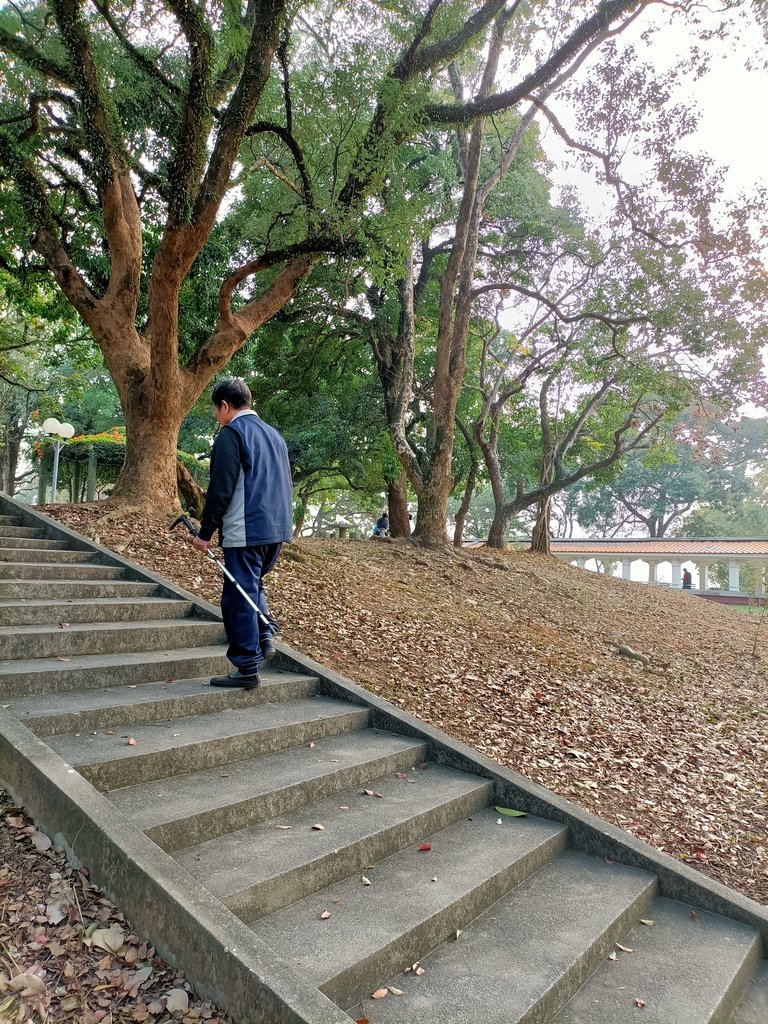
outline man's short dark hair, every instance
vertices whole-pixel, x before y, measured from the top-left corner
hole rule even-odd
[[[238,409],[251,406],[252,400],[251,392],[244,380],[240,378],[228,378],[219,382],[214,386],[211,396],[212,403],[219,409],[223,402],[227,402],[232,407]]]

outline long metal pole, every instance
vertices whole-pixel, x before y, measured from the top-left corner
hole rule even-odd
[[[54,456],[52,476],[52,483],[51,487],[52,491],[51,496],[51,503],[56,503],[56,497],[58,476],[59,458],[61,446],[63,442],[58,439],[53,439],[54,452]]]

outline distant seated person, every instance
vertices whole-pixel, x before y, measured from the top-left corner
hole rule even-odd
[[[373,536],[381,536],[386,537],[389,533],[389,518],[387,513],[385,510],[376,522],[373,531]]]
[[[691,589],[692,585],[692,573],[687,569],[683,571],[682,578],[682,589]]]

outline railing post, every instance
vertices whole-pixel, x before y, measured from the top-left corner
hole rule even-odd
[[[40,457],[39,468],[38,484],[37,505],[45,504],[46,500],[47,486],[47,476],[50,463],[50,456],[47,451]]]
[[[97,459],[95,453],[92,448],[89,452],[87,481],[86,486],[86,499],[89,503],[95,500],[96,488],[96,479]]]
[[[729,592],[734,591],[739,591],[740,587],[740,566],[738,562],[734,561],[729,561],[728,566],[728,588]]]

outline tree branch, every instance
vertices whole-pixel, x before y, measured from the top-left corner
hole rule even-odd
[[[514,282],[493,282],[474,288],[472,294],[473,299],[489,291],[513,291],[539,302],[550,310],[561,322],[570,324],[588,320],[600,322],[611,328],[619,328],[649,322],[650,318],[646,316],[615,318],[595,312],[587,312],[569,315],[561,311],[557,300],[550,299],[539,292]]]
[[[47,78],[52,79],[70,87],[74,87],[75,81],[69,70],[64,66],[43,56],[38,48],[31,45],[25,40],[8,32],[4,28],[0,28],[0,49],[12,53],[23,60],[27,65]]]
[[[252,137],[257,134],[270,133],[277,135],[284,143],[290,151],[301,179],[303,198],[308,210],[313,211],[315,207],[315,203],[311,180],[308,173],[301,148],[289,129],[273,122],[261,121],[250,126],[245,133],[245,137]]]
[[[180,98],[184,95],[181,88],[161,71],[156,62],[149,58],[129,40],[112,14],[107,3],[102,0],[93,0],[94,5],[107,23],[112,32],[129,55],[146,75],[156,80],[175,97]]]
[[[52,5],[61,36],[70,61],[76,90],[81,102],[82,119],[93,161],[95,181],[102,187],[111,181],[116,170],[125,166],[121,140],[117,140],[113,133],[119,120],[109,108],[109,99],[102,88],[88,33],[83,20],[81,7],[77,0],[52,0]]]
[[[550,58],[513,88],[487,97],[480,97],[462,105],[428,105],[424,111],[425,118],[433,124],[465,123],[487,115],[509,109],[544,86],[557,74],[597,35],[605,31],[612,22],[637,6],[642,0],[601,0],[595,13],[579,25],[567,40],[557,48]]]
[[[212,97],[211,74],[213,43],[212,34],[204,13],[192,0],[165,0],[174,14],[187,40],[189,55],[189,77],[181,122],[176,143],[176,152],[169,166],[169,220],[172,225],[186,224],[192,218],[193,196],[201,177],[206,157],[206,143],[212,123]]]
[[[0,130],[0,163],[8,167],[16,183],[21,203],[28,220],[35,230],[32,246],[44,257],[48,267],[65,295],[87,323],[91,323],[98,303],[96,298],[86,285],[77,269],[72,263],[60,239],[49,202],[46,187],[29,160],[22,156],[6,132]]]

